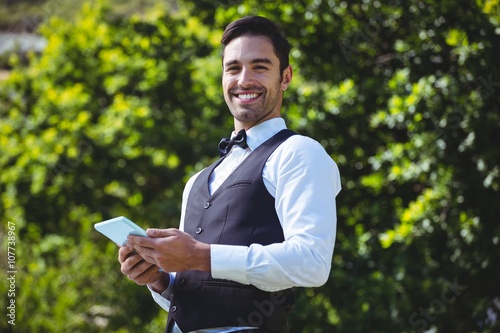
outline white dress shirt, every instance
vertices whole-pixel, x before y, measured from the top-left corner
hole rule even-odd
[[[317,141],[301,135],[294,135],[280,145],[270,156],[265,164],[262,175],[265,187],[275,199],[275,208],[284,232],[284,242],[267,245],[254,244],[246,246],[211,244],[211,274],[213,278],[228,279],[244,284],[251,284],[264,291],[277,291],[293,287],[314,287],[323,285],[329,277],[336,234],[337,215],[335,198],[341,189],[339,170],[336,164]],[[250,128],[247,132],[247,140],[248,148],[243,149],[235,145],[227,156],[214,171],[209,182],[210,193],[214,192],[238,165],[259,146],[280,131],[286,128],[283,118],[274,118]],[[161,295],[151,290],[154,300],[168,312],[175,273],[170,273],[171,284]],[[189,179],[183,192],[181,217],[179,229],[183,230],[188,196],[198,173]]]

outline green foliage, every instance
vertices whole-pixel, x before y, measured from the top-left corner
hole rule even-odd
[[[16,223],[23,252],[19,257],[19,290],[18,327],[28,332],[50,332],[73,331],[92,332],[129,330],[133,332],[142,329],[159,312],[147,291],[128,282],[120,272],[116,257],[117,249],[92,229],[93,223],[119,215],[126,215],[144,226],[177,226],[183,179],[209,161],[201,152],[217,150],[210,146],[209,138],[218,137],[228,129],[207,127],[208,122],[223,123],[221,115],[216,111],[223,99],[210,96],[195,99],[193,94],[205,85],[214,87],[213,71],[207,70],[219,67],[219,60],[204,69],[212,60],[208,56],[214,39],[212,32],[184,14],[168,15],[162,10],[151,11],[148,16],[108,20],[109,8],[100,4],[88,3],[73,23],[53,17],[41,30],[49,42],[41,58],[32,58],[28,68],[18,67],[1,89],[1,163],[0,190],[3,216]],[[30,285],[36,285],[35,291],[28,291]]]
[[[371,1],[303,1],[246,2],[183,1],[177,12],[156,8],[143,15],[124,18],[111,15],[109,6],[90,1],[73,21],[53,17],[41,30],[49,42],[41,57],[32,57],[27,68],[13,58],[14,71],[0,89],[0,210],[5,221],[16,222],[18,237],[18,312],[16,332],[160,332],[166,317],[153,302],[146,289],[135,286],[119,272],[115,246],[93,231],[92,224],[106,218],[125,214],[143,226],[177,227],[182,186],[189,175],[207,165],[216,155],[214,143],[232,127],[220,88],[220,37],[223,26],[242,15],[261,14],[280,22],[293,44],[292,61],[295,76],[286,97],[284,114],[291,128],[318,139],[340,166],[343,188],[338,200],[338,238],[330,281],[321,288],[297,290],[297,306],[291,317],[292,332],[421,332],[432,329],[438,332],[494,332],[500,325],[493,315],[499,315],[498,262],[500,182],[498,139],[500,132],[500,68],[496,60],[500,45],[500,4],[496,1],[457,2],[411,1],[407,3]],[[13,328],[1,321],[2,332]],[[4,242],[0,254],[6,257]]]

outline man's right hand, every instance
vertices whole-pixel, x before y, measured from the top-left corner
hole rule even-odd
[[[140,255],[135,252],[135,250],[127,246],[123,246],[119,248],[118,259],[121,265],[121,269],[122,273],[139,285],[150,285],[153,290],[160,293],[164,291],[168,287],[169,279],[169,275],[159,271],[159,267],[144,260]]]

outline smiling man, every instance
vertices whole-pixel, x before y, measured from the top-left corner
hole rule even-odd
[[[290,45],[275,23],[263,17],[252,16],[240,19],[228,25],[222,37],[223,53],[223,68],[222,85],[225,100],[234,119],[234,130],[230,139],[224,139],[219,143],[220,159],[191,178],[185,186],[179,229],[147,229],[149,238],[129,236],[128,245],[120,248],[119,257],[122,272],[140,285],[148,285],[155,301],[169,313],[166,332],[289,332],[287,316],[294,306],[293,287],[313,287],[323,285],[329,277],[336,233],[336,197],[341,188],[338,168],[318,142],[288,130],[281,114],[283,95],[292,80],[292,69],[289,64]]]

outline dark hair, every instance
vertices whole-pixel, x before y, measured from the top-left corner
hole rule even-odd
[[[274,49],[274,51],[280,62],[280,73],[282,74],[285,69],[289,66],[289,55],[291,47],[288,41],[283,33],[277,25],[269,19],[259,16],[247,16],[230,23],[226,28],[222,36],[221,42],[223,46],[223,51],[228,44],[234,39],[245,35],[256,36],[261,36],[268,37]]]

